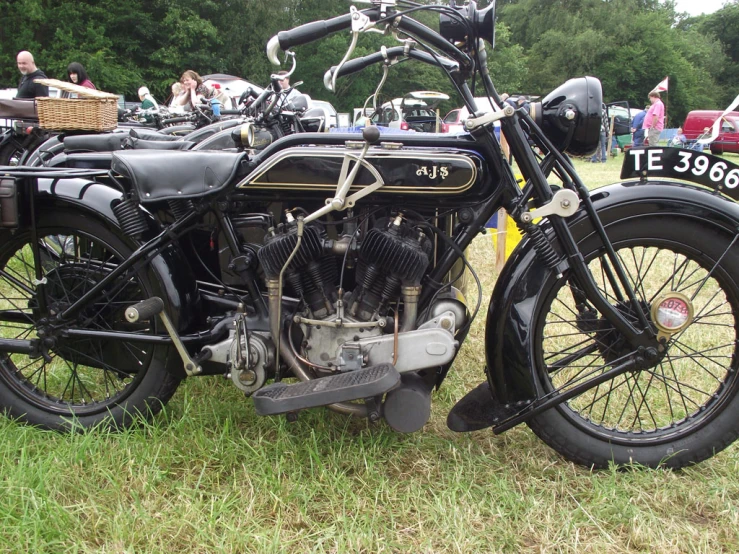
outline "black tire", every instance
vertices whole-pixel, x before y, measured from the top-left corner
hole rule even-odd
[[[669,339],[665,354],[654,368],[623,374],[533,418],[528,424],[539,437],[569,460],[591,467],[606,467],[612,462],[618,465],[633,463],[651,467],[665,466],[676,468],[701,461],[724,449],[739,436],[739,387],[737,349],[739,306],[739,289],[734,279],[739,273],[739,259],[735,247],[729,248],[733,238],[716,228],[691,219],[668,216],[655,216],[636,220],[621,220],[609,226],[608,233],[643,306],[650,306],[656,295],[674,289],[692,297],[695,317],[689,326]],[[583,298],[570,277],[558,280],[551,278],[534,313],[535,329],[532,347],[542,394],[567,389],[580,378],[595,376],[613,367],[629,349],[610,324],[590,306],[576,306],[575,298]],[[590,237],[581,243],[581,249],[602,291],[629,319],[635,317],[625,303],[617,301],[602,269],[603,252],[596,238]]]
[[[15,141],[11,140],[0,147],[0,166],[16,166],[20,165],[21,160],[25,152],[24,148],[18,145]]]
[[[139,417],[149,418],[158,412],[176,390],[180,379],[166,369],[170,348],[145,343],[65,337],[59,332],[54,332],[55,342],[48,350],[48,357],[31,358],[24,354],[0,353],[0,409],[10,416],[47,429],[70,430],[100,425],[123,429],[135,423]],[[36,339],[44,318],[67,307],[129,255],[132,250],[124,238],[96,220],[81,215],[60,212],[40,214],[38,224],[39,245],[48,306],[45,310],[39,307],[30,231],[4,232],[0,237],[0,332],[4,338]],[[123,316],[126,307],[153,295],[155,278],[148,270],[140,270],[109,284],[99,298],[83,309],[71,325],[76,329],[115,330],[151,334],[155,333],[155,319],[130,325]]]

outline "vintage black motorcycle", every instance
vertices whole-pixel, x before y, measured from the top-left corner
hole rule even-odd
[[[735,440],[739,429],[739,382],[736,352],[739,304],[739,208],[730,197],[739,183],[739,168],[717,158],[690,151],[654,148],[634,150],[623,173],[638,178],[589,193],[565,155],[590,153],[599,141],[601,84],[591,76],[568,81],[526,112],[509,107],[478,114],[469,84],[477,82],[498,106],[503,106],[487,72],[485,44],[494,45],[494,6],[418,6],[393,0],[377,0],[368,8],[280,33],[268,43],[268,56],[348,28],[355,43],[363,31],[384,30],[403,44],[332,68],[329,81],[375,63],[389,65],[408,59],[435,64],[446,72],[473,115],[464,123],[468,133],[456,136],[412,134],[382,136],[371,126],[362,135],[306,133],[283,137],[256,153],[122,151],[113,156],[110,187],[88,180],[97,173],[71,169],[3,168],[0,172],[0,320],[0,404],[8,415],[46,428],[64,430],[106,425],[122,428],[160,411],[184,376],[227,375],[262,415],[287,414],[318,406],[387,423],[399,432],[419,431],[429,418],[431,391],[443,383],[476,313],[454,285],[467,264],[464,251],[498,207],[505,206],[525,234],[497,281],[486,322],[484,382],[467,394],[448,415],[448,426],[460,432],[492,427],[497,434],[523,422],[564,457],[590,467],[632,463],[678,467],[708,458]],[[526,182],[520,188],[492,130],[497,119]],[[411,18],[420,8],[440,13],[439,33]],[[651,174],[691,179],[714,189],[657,178]]]

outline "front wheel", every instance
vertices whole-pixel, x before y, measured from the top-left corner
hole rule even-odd
[[[121,341],[114,338],[116,332],[155,334],[155,320],[131,324],[125,320],[124,311],[129,306],[154,295],[155,275],[143,269],[110,282],[98,296],[90,301],[74,319],[63,326],[52,326],[53,316],[65,310],[124,261],[132,252],[126,241],[110,228],[83,215],[51,211],[40,214],[37,226],[41,279],[37,279],[37,265],[33,254],[31,232],[26,229],[0,235],[0,337],[12,339],[33,340],[42,336],[46,344],[45,356],[35,357],[14,353],[0,353],[0,409],[10,416],[48,429],[61,430],[92,427],[100,424],[120,428],[133,424],[139,416],[148,417],[158,412],[176,390],[179,380],[167,370],[166,363],[170,348],[139,341]],[[107,332],[111,335],[106,339],[69,335],[72,330]]]
[[[732,235],[691,219],[668,216],[655,216],[638,220],[622,220],[608,226],[608,234],[644,311],[648,314],[653,303],[667,292],[680,292],[688,298],[693,310],[693,320],[686,328],[671,336],[656,366],[622,374],[533,418],[528,424],[539,437],[569,460],[588,466],[605,467],[610,463],[679,467],[704,460],[732,443],[739,435],[739,388],[737,350],[739,288],[734,280],[739,273],[739,261]],[[631,348],[607,320],[587,302],[573,277],[551,278],[535,312],[535,332],[532,346],[541,395],[556,395],[619,364],[631,354]],[[617,296],[609,281],[609,269],[601,243],[591,236],[579,246],[604,296],[628,319],[637,322],[629,302]]]

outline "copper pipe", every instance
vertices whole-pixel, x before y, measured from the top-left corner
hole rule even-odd
[[[394,334],[393,353],[393,357],[392,364],[396,365],[397,360],[398,356],[399,326],[399,306],[395,309],[394,322]]]

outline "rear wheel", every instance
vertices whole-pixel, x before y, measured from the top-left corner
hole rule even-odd
[[[77,215],[60,212],[40,215],[38,233],[45,307],[40,302],[30,230],[22,230],[13,234],[4,233],[0,241],[0,333],[4,338],[32,340],[43,334],[48,346],[45,356],[32,358],[24,354],[0,353],[0,408],[12,417],[50,429],[67,430],[79,426],[86,428],[102,423],[115,427],[124,427],[133,423],[140,414],[146,417],[156,414],[176,390],[179,379],[167,371],[165,366],[169,348],[136,341],[124,341],[70,336],[65,333],[68,329],[155,334],[154,320],[133,324],[124,319],[125,308],[153,295],[152,276],[144,270],[129,274],[111,283],[64,328],[54,328],[47,323],[52,316],[67,308],[129,256],[132,251],[121,238],[99,222]]]
[[[12,140],[0,147],[0,166],[16,166],[20,165],[20,161],[25,151],[25,149]]]
[[[739,380],[737,376],[737,342],[739,306],[739,289],[731,276],[739,275],[739,260],[729,235],[691,220],[666,216],[611,224],[608,232],[640,302],[648,314],[655,299],[673,290],[689,297],[695,315],[690,325],[670,337],[666,351],[653,368],[625,373],[539,415],[528,424],[537,435],[568,459],[588,466],[605,467],[612,461],[618,464],[636,463],[652,467],[662,466],[679,467],[706,459],[733,442],[739,434]],[[542,394],[554,395],[613,368],[631,354],[629,346],[609,322],[588,303],[572,278],[549,281],[549,290],[536,309],[536,329],[533,347]],[[629,320],[637,321],[628,301],[616,297],[608,279],[603,249],[591,238],[580,247],[602,292]]]

